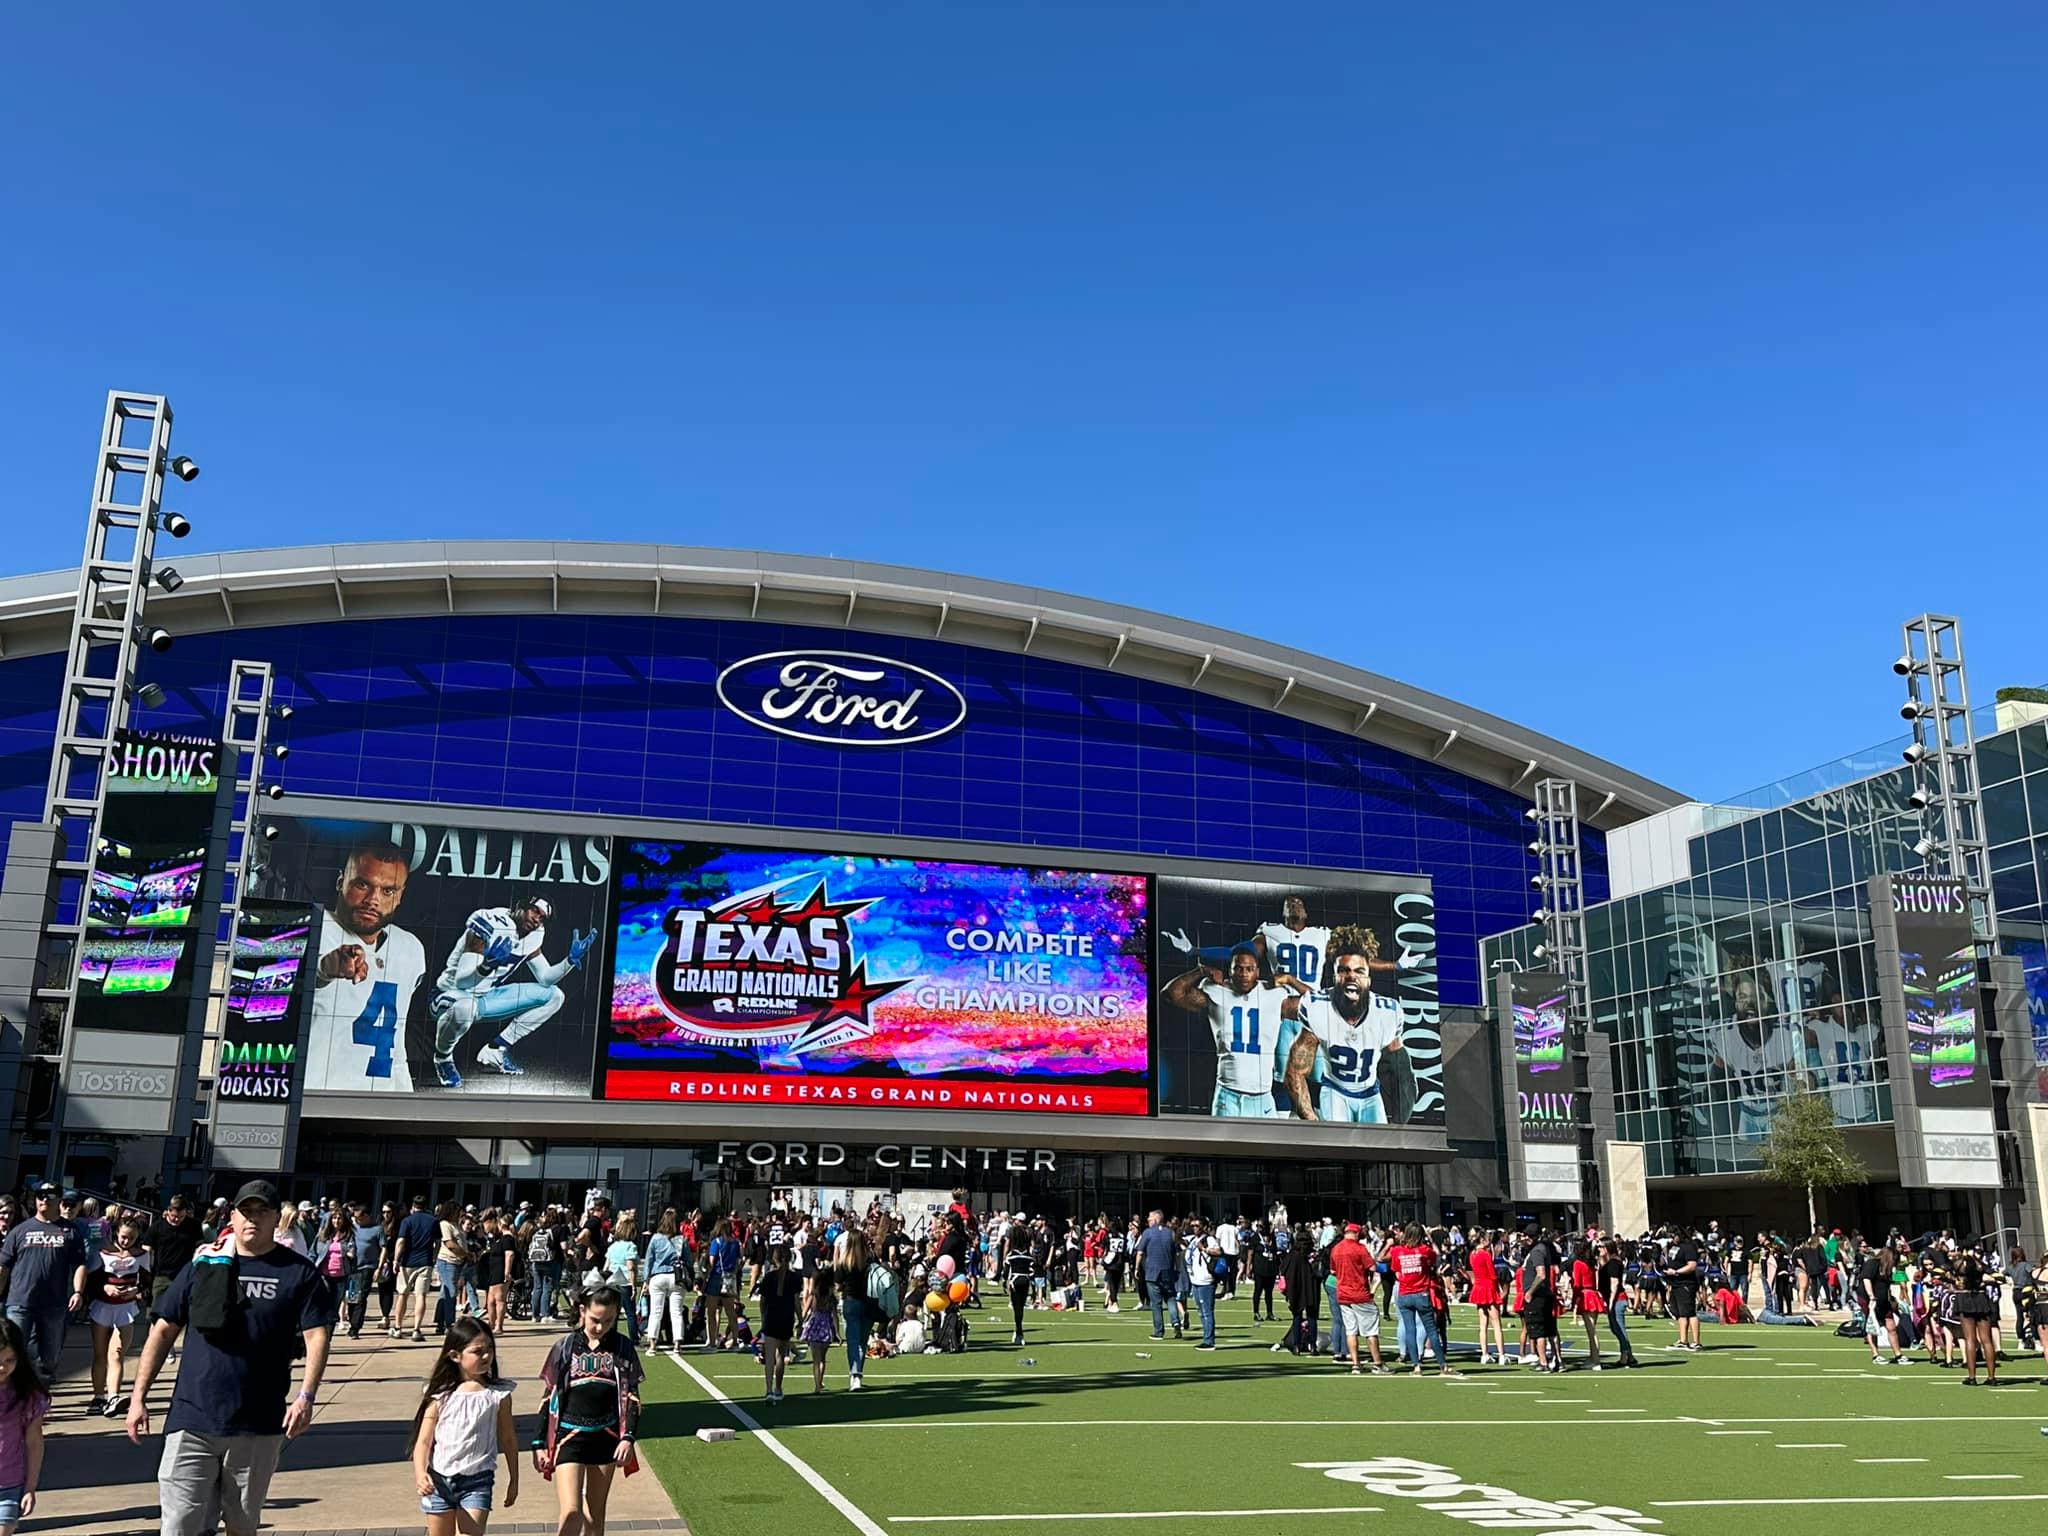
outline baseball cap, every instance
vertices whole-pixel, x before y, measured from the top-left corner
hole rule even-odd
[[[47,1196],[59,1194],[58,1187],[46,1180],[37,1183],[32,1186],[31,1193],[36,1196]]]
[[[233,1205],[238,1210],[246,1203],[256,1199],[274,1209],[278,1209],[281,1203],[279,1192],[275,1184],[268,1180],[256,1179],[247,1182],[239,1188],[233,1199]]]
[[[1348,1234],[1356,1235],[1362,1233],[1362,1227],[1356,1222],[1346,1224],[1344,1231]]]

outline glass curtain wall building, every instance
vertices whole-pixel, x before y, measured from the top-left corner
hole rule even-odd
[[[1922,821],[1908,805],[1912,775],[1903,767],[1702,831],[1686,841],[1687,877],[1590,907],[1586,915],[1591,1027],[1613,1043],[1616,1138],[1642,1144],[1649,1179],[1752,1173],[1758,1167],[1758,1141],[1783,1093],[1806,1083],[1830,1097],[1843,1127],[1889,1126],[1892,1114],[1868,884],[1878,872],[1918,872]],[[2048,873],[2048,724],[2036,721],[1980,738],[1976,759],[2003,951],[2023,961],[2038,1060],[2047,1046],[2048,955],[2043,946],[2043,885]],[[1529,926],[1485,940],[1484,965],[1509,962],[1532,969],[1542,930]],[[2033,1068],[2008,1063],[2009,1079]]]

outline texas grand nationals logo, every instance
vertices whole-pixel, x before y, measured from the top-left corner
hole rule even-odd
[[[800,901],[781,894],[794,880],[780,881],[737,894],[707,907],[673,907],[663,919],[667,939],[654,969],[656,1000],[667,1021],[655,1025],[658,1037],[710,1043],[788,1042],[793,1052],[835,1045],[873,1033],[869,1007],[908,981],[870,982],[864,959],[857,959],[848,920],[872,905],[872,898],[833,903],[821,878]]]
[[[864,654],[832,651],[784,651],[757,655],[731,664],[719,674],[714,688],[722,705],[746,721],[777,734],[833,746],[860,747],[906,746],[941,738],[964,723],[967,711],[964,696],[952,683],[923,667]]]

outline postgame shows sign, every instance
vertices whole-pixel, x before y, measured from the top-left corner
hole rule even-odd
[[[1434,901],[1426,880],[1373,877],[1371,887],[1164,876],[1156,883],[1161,1112],[1366,1125],[1442,1125],[1445,1117]]]
[[[1147,880],[1138,875],[645,841],[622,844],[618,864],[619,907],[604,1096],[611,1099],[1110,1114],[1148,1114]]]
[[[317,904],[312,1001],[302,1080],[306,1093],[475,1092],[526,1097],[588,1096],[602,981],[604,919],[611,874],[611,839],[579,832],[529,832],[425,822],[284,819],[254,887],[266,897]]]
[[[1989,1108],[1992,1102],[1990,1068],[1978,1019],[1979,990],[1971,917],[1960,882],[1895,874],[1891,886],[1897,926],[1909,1064],[1917,1103],[1928,1108]]]

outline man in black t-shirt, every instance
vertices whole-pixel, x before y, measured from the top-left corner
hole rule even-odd
[[[1697,1354],[1700,1348],[1698,1297],[1703,1278],[1704,1258],[1700,1244],[1689,1235],[1681,1238],[1674,1246],[1663,1270],[1668,1286],[1668,1306],[1679,1336],[1676,1348]]]
[[[227,1240],[196,1253],[165,1293],[138,1365],[126,1422],[129,1438],[138,1444],[151,1427],[146,1396],[174,1343],[184,1337],[184,1354],[166,1417],[159,1481],[163,1536],[211,1536],[224,1518],[230,1536],[257,1536],[269,1484],[285,1441],[309,1427],[338,1309],[331,1288],[309,1260],[275,1242],[280,1206],[274,1184],[254,1179],[237,1191]],[[303,1336],[306,1363],[301,1389],[287,1404],[292,1366]]]
[[[201,1239],[200,1227],[187,1196],[181,1193],[173,1196],[165,1212],[151,1224],[146,1241],[152,1256],[152,1313],[178,1272],[189,1262]]]

